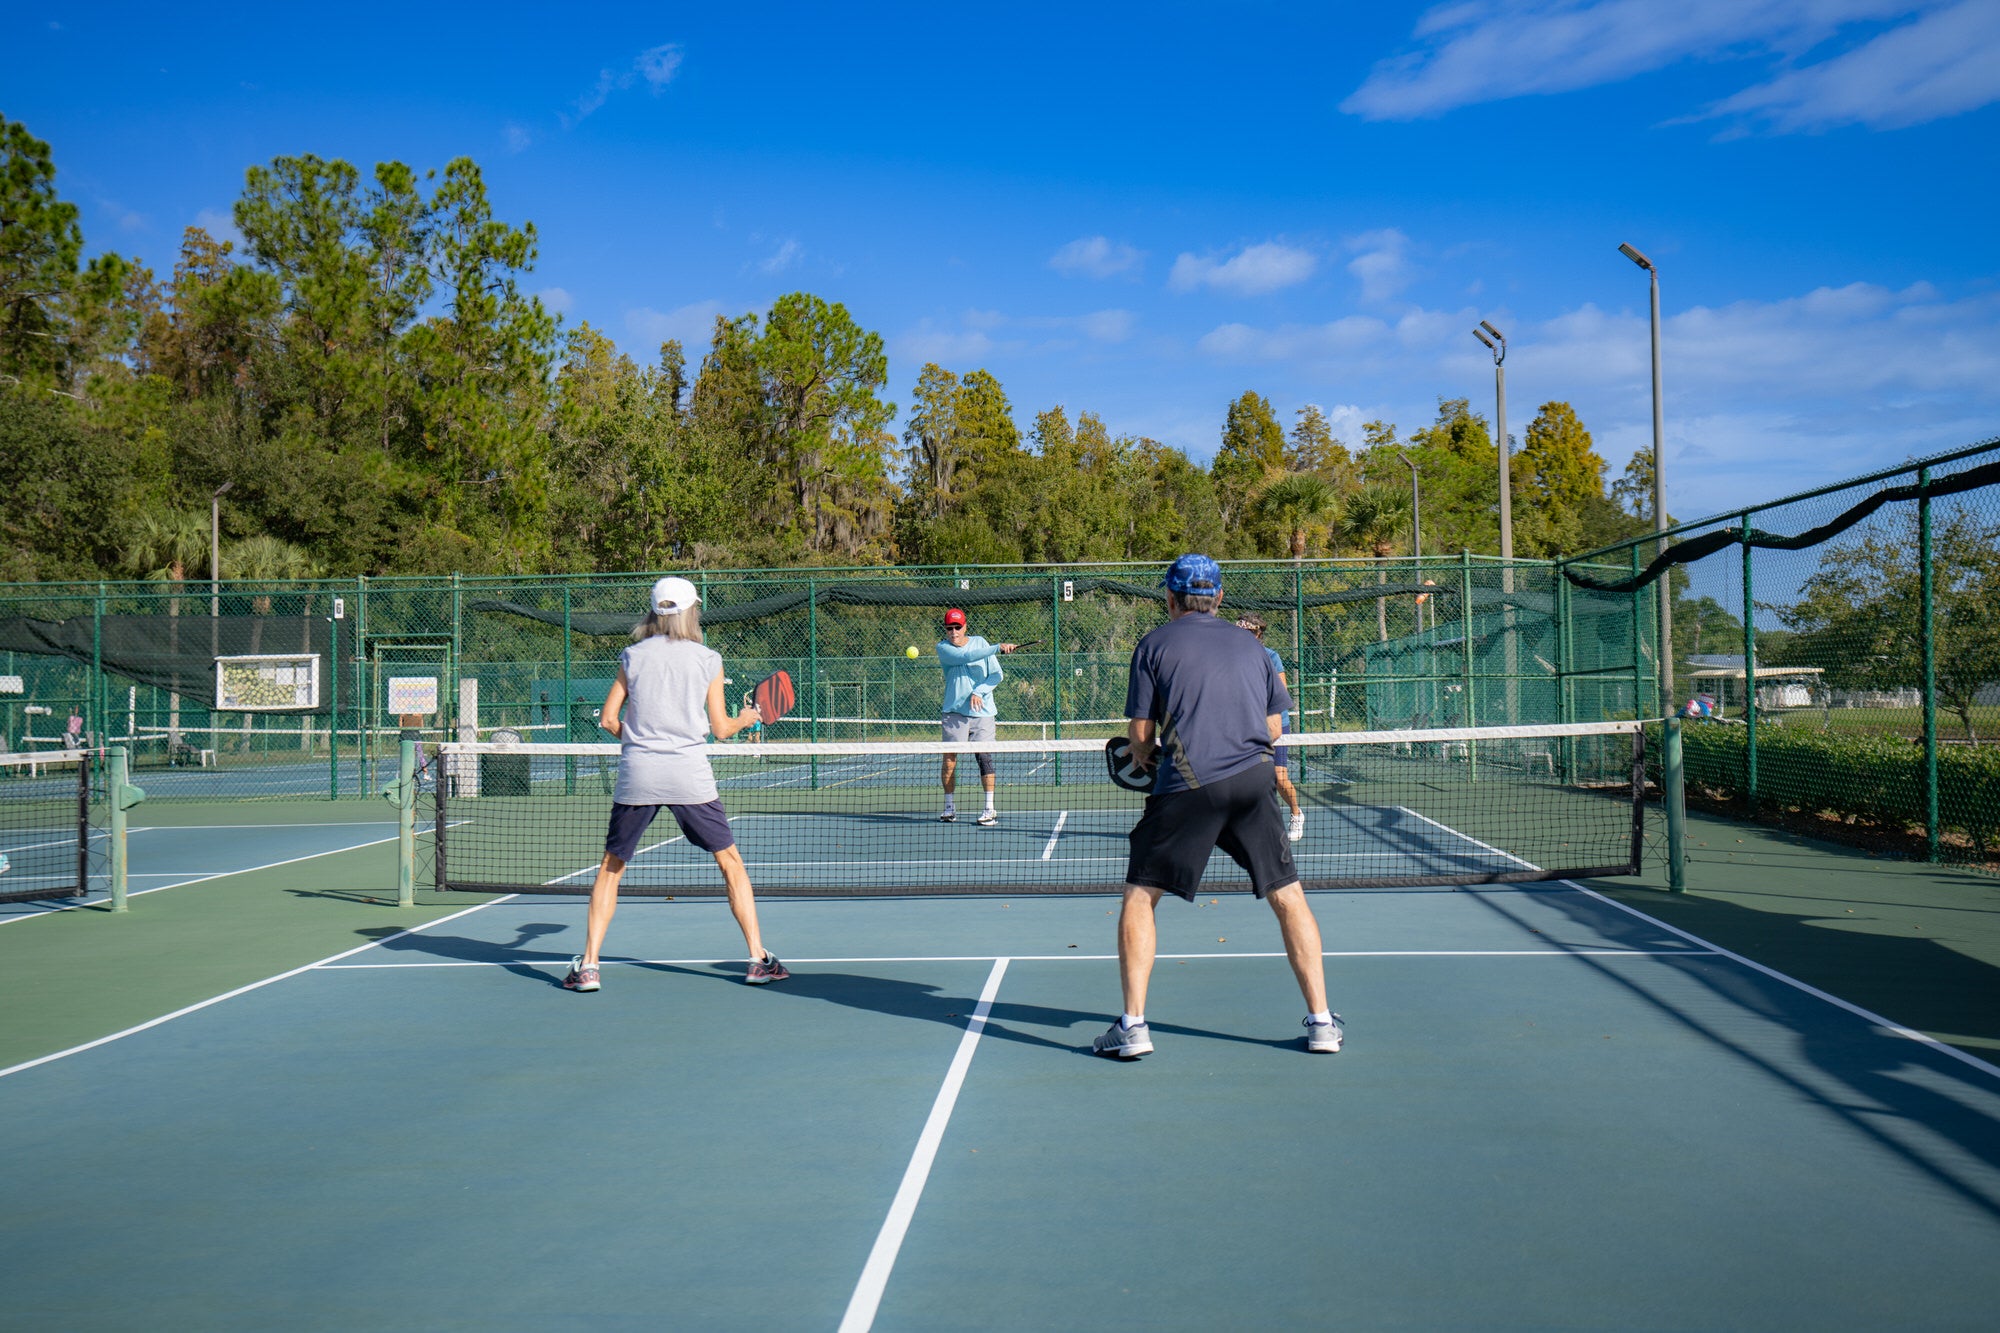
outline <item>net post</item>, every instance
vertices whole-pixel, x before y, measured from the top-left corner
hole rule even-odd
[[[1742,558],[1744,673],[1746,742],[1745,757],[1745,813],[1755,817],[1758,797],[1758,711],[1756,703],[1756,674],[1753,577],[1754,549],[1750,543],[1751,514],[1744,512],[1740,534]]]
[[[1926,840],[1926,860],[1936,864],[1941,858],[1939,779],[1935,697],[1936,679],[1936,641],[1932,519],[1930,496],[1926,493],[1918,497],[1922,678],[1922,731]],[[1927,489],[1930,478],[1928,467],[1918,470],[1918,485]]]
[[[398,849],[397,890],[399,907],[414,907],[415,851],[414,822],[416,786],[416,754],[418,741],[407,731],[399,742],[398,779],[381,793],[398,809]],[[440,771],[439,782],[445,781],[444,776]]]
[[[570,584],[566,580],[562,587],[563,639],[563,695],[564,741],[574,741],[575,703],[572,675],[573,669],[573,656],[571,626],[572,596]],[[564,762],[564,795],[575,796],[576,760],[566,755]]]
[[[444,770],[445,766],[441,755],[438,761],[438,778],[433,784],[433,823],[432,832],[433,854],[433,886],[441,892],[449,890],[450,882],[447,858],[447,831],[449,823],[447,805],[451,782]]]
[[[1645,727],[1639,724],[1632,730],[1630,783],[1632,811],[1629,857],[1630,873],[1637,874],[1643,869],[1645,762]]]
[[[1681,893],[1686,891],[1685,864],[1686,811],[1682,722],[1679,717],[1670,714],[1664,719],[1661,764],[1661,784],[1667,831],[1668,883],[1670,892]]]
[[[113,746],[107,753],[109,770],[110,846],[110,891],[113,912],[128,911],[129,862],[128,855],[128,811],[145,799],[145,791],[129,783],[129,754],[125,747]],[[88,762],[80,766],[85,776],[85,801],[88,795]]]

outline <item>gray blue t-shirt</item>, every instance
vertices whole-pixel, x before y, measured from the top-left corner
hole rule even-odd
[[[1216,782],[1273,759],[1267,717],[1285,714],[1294,706],[1269,655],[1252,634],[1212,615],[1192,613],[1152,630],[1139,641],[1131,660],[1125,716],[1155,721],[1162,752],[1154,787],[1155,794],[1190,789]]]
[[[1284,666],[1281,658],[1277,651],[1267,646],[1263,647],[1275,672],[1282,676],[1284,672]],[[1280,715],[1282,721],[1289,721],[1289,712]]]
[[[654,636],[628,646],[620,656],[620,666],[628,685],[628,700],[622,716],[620,760],[613,801],[629,805],[700,804],[719,799],[711,766],[701,748],[710,732],[706,704],[709,685],[722,670],[721,656],[698,642]]]

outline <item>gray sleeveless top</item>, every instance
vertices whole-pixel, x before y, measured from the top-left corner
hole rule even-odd
[[[622,716],[621,751],[614,801],[629,805],[699,804],[719,799],[710,763],[701,750],[709,731],[706,702],[709,685],[723,670],[718,653],[697,642],[657,636],[632,644],[621,653],[620,664],[628,683],[628,701]]]

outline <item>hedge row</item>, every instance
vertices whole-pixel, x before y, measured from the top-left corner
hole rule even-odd
[[[1903,738],[1769,726],[1758,728],[1758,807],[1780,809],[1900,830],[1923,829],[1927,817],[1922,744]],[[1938,753],[1940,833],[1964,837],[1981,855],[2000,838],[2000,745],[1945,745]],[[1723,801],[1743,803],[1748,801],[1747,763],[1748,731],[1744,726],[1692,722],[1683,728],[1685,779],[1689,789]]]

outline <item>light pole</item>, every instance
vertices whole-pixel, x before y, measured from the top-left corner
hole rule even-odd
[[[219,516],[220,498],[233,488],[233,479],[225,482],[212,493],[211,500],[211,617],[219,616]]]
[[[1493,354],[1496,379],[1496,426],[1499,466],[1499,536],[1502,565],[1503,612],[1508,725],[1518,723],[1518,689],[1515,677],[1518,667],[1518,655],[1514,632],[1514,610],[1511,599],[1514,592],[1513,543],[1511,524],[1511,451],[1506,424],[1506,403],[1504,369],[1506,342],[1505,335],[1489,322],[1483,320],[1471,333]]]
[[[1649,274],[1651,340],[1654,496],[1653,500],[1655,532],[1664,532],[1669,526],[1665,495],[1663,398],[1662,393],[1659,279],[1657,269],[1647,257],[1630,245],[1621,243],[1618,251]],[[1671,714],[1674,685],[1672,637],[1671,570],[1662,573],[1656,593],[1659,610],[1659,664],[1660,716]],[[1656,548],[1656,556],[1666,548],[1662,541]]]
[[[1398,449],[1398,454],[1410,469],[1412,474],[1413,520],[1413,561],[1415,568],[1415,577],[1420,583],[1422,578],[1421,557],[1421,518],[1419,472],[1418,466],[1405,451]],[[1422,603],[1421,596],[1416,604],[1416,630],[1421,631],[1423,627]]]

